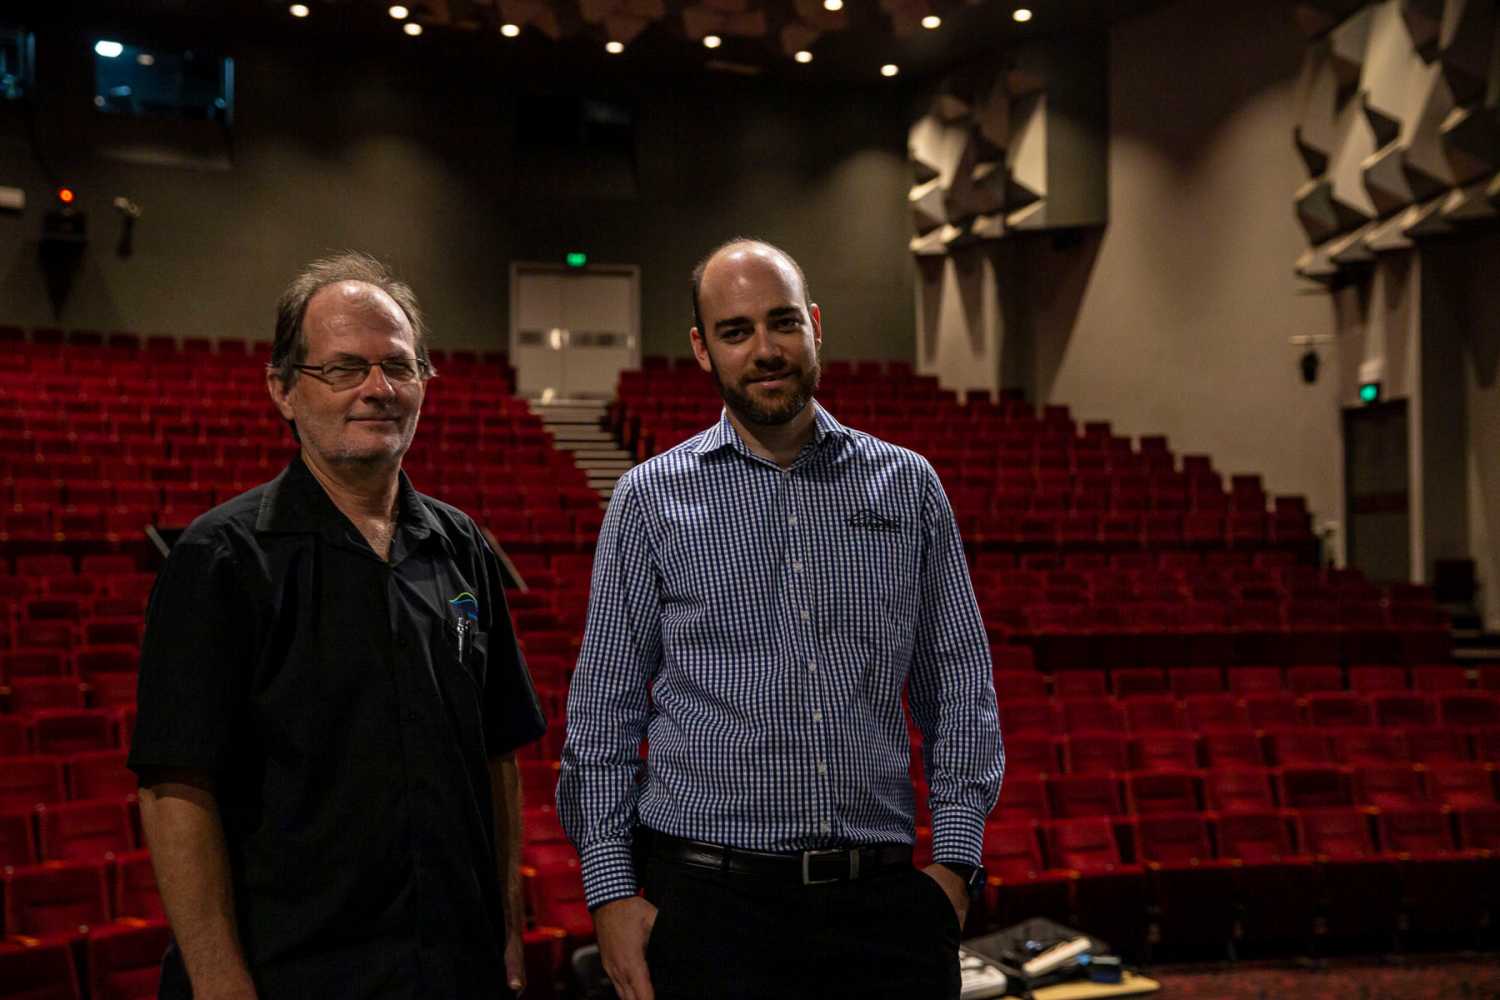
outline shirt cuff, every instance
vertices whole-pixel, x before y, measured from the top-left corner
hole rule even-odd
[[[985,815],[962,805],[944,805],[935,808],[932,813],[933,861],[977,866],[981,864]]]
[[[591,911],[607,903],[636,895],[638,887],[634,867],[632,847],[628,841],[610,841],[589,846],[580,852],[580,863],[586,903]]]

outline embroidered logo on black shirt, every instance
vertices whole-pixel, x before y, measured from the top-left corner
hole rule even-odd
[[[899,531],[899,521],[886,517],[872,510],[862,510],[851,516],[848,522],[849,526],[893,533]]]

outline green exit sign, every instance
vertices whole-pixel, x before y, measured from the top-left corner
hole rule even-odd
[[[1382,393],[1382,388],[1380,382],[1369,382],[1361,385],[1359,392],[1361,401],[1366,404],[1373,404],[1380,401]]]
[[[566,265],[572,268],[582,268],[586,266],[588,262],[588,257],[587,253],[574,251],[566,253],[565,258]]]

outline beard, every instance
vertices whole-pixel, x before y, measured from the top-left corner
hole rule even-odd
[[[751,396],[748,381],[742,380],[736,385],[727,384],[710,355],[710,367],[719,392],[726,406],[746,423],[764,426],[775,426],[787,423],[803,411],[811,401],[819,385],[822,368],[814,355],[808,369],[786,369],[784,375],[792,383],[772,401],[763,402]],[[757,372],[756,377],[764,377],[774,372]]]

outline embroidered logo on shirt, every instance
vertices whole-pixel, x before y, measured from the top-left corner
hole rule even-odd
[[[872,510],[862,510],[851,516],[848,522],[849,526],[888,532],[899,532],[899,521],[884,516]]]
[[[457,619],[474,623],[478,622],[479,612],[477,599],[473,594],[466,591],[450,599],[449,604]]]

